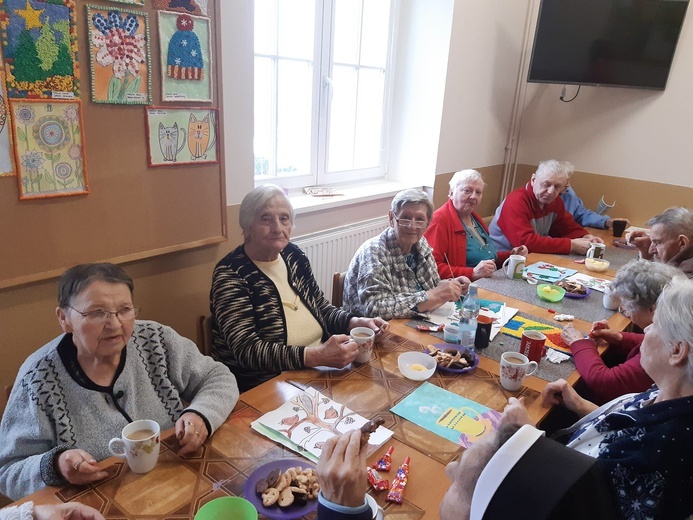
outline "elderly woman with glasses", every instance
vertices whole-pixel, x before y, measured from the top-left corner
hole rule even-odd
[[[650,387],[653,381],[641,365],[641,345],[644,338],[644,334],[617,331],[609,328],[608,321],[595,322],[587,338],[572,325],[566,325],[561,336],[570,347],[576,367],[585,385],[585,396],[597,404],[602,404],[626,393],[643,391]],[[611,284],[611,292],[620,299],[621,312],[635,325],[643,330],[652,323],[659,296],[667,285],[686,277],[681,270],[670,265],[642,260],[633,260],[620,269]],[[609,349],[603,359],[597,349],[597,344],[600,340],[609,345]]]
[[[107,473],[98,467],[97,462],[109,456],[108,440],[118,436],[127,424],[140,419],[156,420],[162,430],[174,427],[182,456],[194,453],[225,420],[238,400],[238,390],[234,377],[224,365],[202,355],[193,342],[177,334],[173,329],[152,321],[135,320],[139,310],[133,303],[134,281],[120,268],[112,263],[78,265],[66,271],[59,280],[57,318],[64,333],[33,353],[20,368],[0,425],[0,492],[16,500],[47,485],[86,484],[106,477]]]
[[[447,202],[433,213],[431,223],[425,234],[426,239],[433,249],[433,253],[441,278],[449,278],[457,276],[465,276],[473,280],[492,276],[496,269],[512,254],[527,255],[528,251],[524,244],[509,251],[497,251],[489,236],[489,229],[476,211],[482,200],[485,184],[481,173],[475,170],[467,169],[455,173],[449,182],[450,188]]]
[[[390,226],[378,236],[363,243],[351,261],[345,281],[343,297],[344,307],[354,312],[369,316],[379,315],[386,319],[412,317],[419,313],[433,310],[447,302],[455,301],[467,292],[470,280],[464,276],[441,281],[431,247],[423,236],[433,213],[433,204],[422,190],[410,189],[398,193],[393,199],[389,213]]]
[[[366,327],[376,330],[387,330],[388,324],[380,318],[363,318],[332,305],[325,297],[313,275],[308,259],[301,249],[289,241],[293,227],[294,210],[284,191],[276,185],[267,184],[256,188],[247,194],[241,203],[239,219],[245,241],[220,261],[214,269],[211,292],[211,307],[213,315],[213,355],[228,366],[237,377],[242,392],[278,375],[283,371],[319,367],[344,368],[357,358],[358,346],[347,334],[355,327]]]

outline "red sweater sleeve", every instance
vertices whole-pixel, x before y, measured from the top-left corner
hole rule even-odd
[[[624,362],[613,367],[607,367],[599,355],[595,342],[589,339],[585,339],[574,342],[571,347],[577,370],[591,392],[596,404],[601,405],[617,397],[628,393],[645,391],[654,383],[640,365],[640,359],[639,344],[637,345],[638,351]]]

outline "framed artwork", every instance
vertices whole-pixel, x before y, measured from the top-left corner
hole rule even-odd
[[[10,108],[20,199],[25,200],[60,196],[77,195],[89,193],[84,152],[84,141],[80,100],[34,100],[10,99]]]
[[[209,0],[151,0],[155,9],[181,12],[194,15],[199,15],[208,16],[208,6]]]
[[[184,164],[215,163],[219,161],[217,144],[218,140],[217,125],[218,113],[217,109],[196,108],[147,107],[146,114],[149,166],[151,167]]]
[[[39,98],[72,99],[79,94],[79,70],[77,58],[77,44],[74,0],[0,0],[0,26],[2,30],[2,47],[5,64],[7,91],[10,98]]]
[[[5,84],[5,73],[0,70],[0,81],[1,87],[0,92],[1,96],[0,103],[0,176],[9,176],[15,174],[15,169],[12,142],[11,133],[11,119],[9,113],[9,104]]]
[[[145,5],[145,0],[111,0],[109,1],[115,2],[134,5],[143,6]]]
[[[212,65],[210,19],[186,14],[159,11],[158,15],[162,78],[162,101],[189,101],[212,102],[212,76],[211,69]]]
[[[87,15],[89,31],[92,101],[96,103],[127,104],[151,104],[151,66],[149,25],[147,13],[118,8],[87,5]]]

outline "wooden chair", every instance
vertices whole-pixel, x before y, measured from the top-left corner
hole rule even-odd
[[[342,305],[344,282],[346,272],[338,272],[333,274],[332,300],[332,304],[336,307],[341,307]]]
[[[212,337],[212,321],[213,319],[211,315],[200,315],[197,319],[197,344],[198,348],[203,355],[210,355],[211,351]]]

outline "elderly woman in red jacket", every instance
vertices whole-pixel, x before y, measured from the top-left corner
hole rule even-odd
[[[523,245],[515,248],[511,251],[497,251],[489,236],[488,228],[476,211],[482,199],[485,185],[482,175],[476,170],[467,169],[455,173],[450,181],[449,201],[435,212],[424,237],[434,249],[433,253],[441,279],[465,276],[474,281],[486,277],[490,277],[510,254],[528,255],[528,249]]]
[[[565,326],[561,336],[570,347],[576,367],[586,387],[584,396],[599,405],[625,394],[645,391],[653,384],[653,380],[645,371],[641,364],[640,348],[644,338],[643,333],[622,332],[610,329],[607,321],[595,322],[587,338],[571,324]],[[678,268],[662,263],[643,260],[633,260],[620,269],[611,284],[611,292],[620,299],[621,312],[634,324],[643,330],[652,324],[658,298],[667,285],[676,283],[676,280],[686,279],[684,273]],[[609,365],[600,355],[597,349],[598,341],[605,341],[609,346]]]

